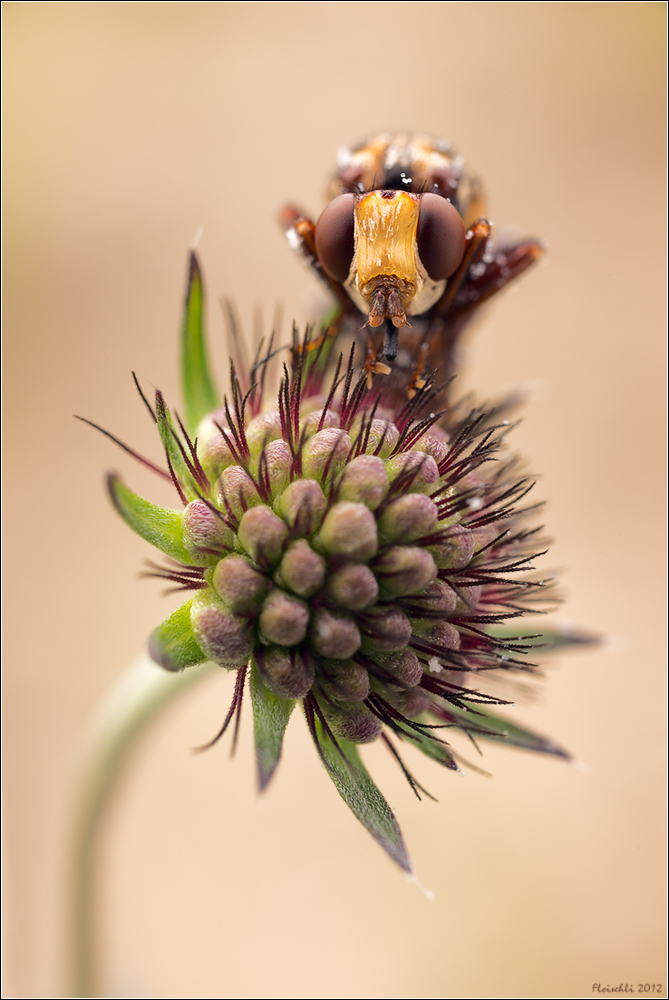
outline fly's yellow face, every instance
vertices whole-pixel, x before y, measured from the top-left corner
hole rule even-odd
[[[462,219],[450,201],[436,194],[384,189],[358,195],[351,193],[339,195],[327,206],[316,225],[315,242],[321,264],[332,278],[341,283],[356,306],[367,315],[369,326],[376,327],[387,321],[400,328],[406,325],[408,316],[425,313],[443,294],[448,278],[457,268],[465,252],[465,231]]]

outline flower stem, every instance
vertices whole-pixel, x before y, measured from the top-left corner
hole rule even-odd
[[[123,675],[103,703],[89,732],[80,781],[78,786],[70,865],[70,987],[66,995],[74,997],[100,997],[99,940],[100,905],[98,884],[101,839],[113,794],[126,762],[145,731],[169,703],[216,668],[211,662],[192,667],[180,673],[169,673],[159,667],[145,653]]]

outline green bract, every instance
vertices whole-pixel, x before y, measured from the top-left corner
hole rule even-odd
[[[261,347],[250,371],[231,369],[231,393],[221,404],[208,364],[203,325],[203,286],[195,254],[191,255],[182,340],[184,423],[172,416],[159,392],[152,411],[161,438],[168,475],[178,492],[180,509],[165,510],[136,495],[115,476],[108,477],[113,505],[128,525],[171,560],[153,572],[193,594],[151,634],[150,653],[164,669],[177,671],[208,659],[236,673],[235,696],[219,737],[241,707],[247,676],[252,704],[260,789],[266,787],[279,761],[284,732],[298,700],[324,767],[354,814],[404,870],[412,870],[394,815],[362,764],[357,746],[381,738],[396,758],[415,793],[421,788],[402,760],[397,744],[407,741],[445,768],[458,770],[460,758],[450,744],[451,734],[463,733],[473,742],[490,739],[564,758],[568,754],[553,743],[491,713],[490,708],[507,702],[479,690],[479,676],[492,671],[534,671],[526,656],[541,642],[530,630],[502,625],[544,601],[545,582],[533,576],[531,562],[540,547],[536,530],[526,526],[528,510],[515,507],[531,484],[516,477],[514,461],[503,454],[507,424],[485,411],[441,410],[430,380],[410,383],[354,368],[354,353],[334,366],[337,323],[317,338],[294,338],[277,392],[269,392],[269,366],[278,353]],[[552,635],[546,647],[582,638]]]

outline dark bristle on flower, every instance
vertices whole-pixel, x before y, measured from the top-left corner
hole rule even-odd
[[[209,370],[203,324],[203,287],[199,264],[192,254],[184,315],[183,356],[184,417],[173,416],[159,391],[153,409],[135,379],[138,391],[160,433],[165,467],[157,466],[117,440],[124,450],[172,482],[178,497],[176,509],[162,508],[136,495],[112,474],[108,487],[115,507],[127,524],[168,558],[164,567],[151,562],[146,573],[192,593],[153,633],[150,654],[165,669],[178,671],[208,660],[236,673],[234,696],[217,741],[235,718],[235,743],[247,680],[251,696],[260,788],[267,786],[279,761],[284,732],[294,706],[301,701],[307,725],[326,770],[355,814],[402,868],[412,870],[397,823],[360,759],[356,746],[382,738],[415,793],[425,792],[397,750],[396,742],[407,743],[448,769],[459,769],[451,738],[461,734],[476,746],[487,739],[568,759],[568,753],[550,741],[495,714],[509,700],[480,689],[489,674],[534,673],[536,656],[584,637],[524,627],[518,620],[554,607],[552,584],[535,573],[534,559],[545,552],[540,530],[530,523],[537,507],[521,505],[532,484],[505,451],[509,429],[498,410],[451,405],[429,374],[412,379],[405,373],[372,374],[354,346],[337,347],[347,328],[338,316],[320,332],[296,333],[271,394],[274,337],[258,349],[252,367],[241,372],[231,361],[229,396],[219,397]]]

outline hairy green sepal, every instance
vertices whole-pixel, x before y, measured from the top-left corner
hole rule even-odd
[[[520,727],[506,719],[482,711],[477,707],[476,711],[466,712],[449,705],[448,711],[449,715],[454,717],[459,725],[476,740],[480,738],[499,742],[509,746],[560,757],[564,759],[571,760],[570,755],[562,748],[550,740],[532,731]]]
[[[327,765],[326,769],[339,793],[346,803],[363,825],[397,864],[408,873],[413,873],[413,868],[405,847],[400,829],[388,804],[361,761],[357,746],[349,741],[337,739],[341,754],[316,719],[315,724],[318,741]]]
[[[250,677],[250,690],[252,702],[254,723],[254,734],[259,790],[263,791],[271,779],[280,759],[284,734],[291,714],[296,703],[295,700],[278,697],[265,686],[254,663],[251,668]]]
[[[202,275],[197,256],[192,250],[189,259],[188,280],[183,315],[181,364],[182,392],[185,409],[185,422],[189,433],[193,435],[198,424],[207,414],[219,407],[219,397],[211,374],[204,328],[204,295]]]
[[[174,672],[206,661],[207,657],[202,651],[193,634],[190,614],[192,602],[192,597],[165,619],[152,633],[149,642],[149,651],[152,659],[165,669]]]
[[[128,526],[144,539],[170,557],[188,565],[194,565],[193,560],[183,545],[181,527],[181,512],[160,507],[139,496],[125,486],[117,475],[112,473],[108,476],[107,483],[110,496],[116,510]]]

